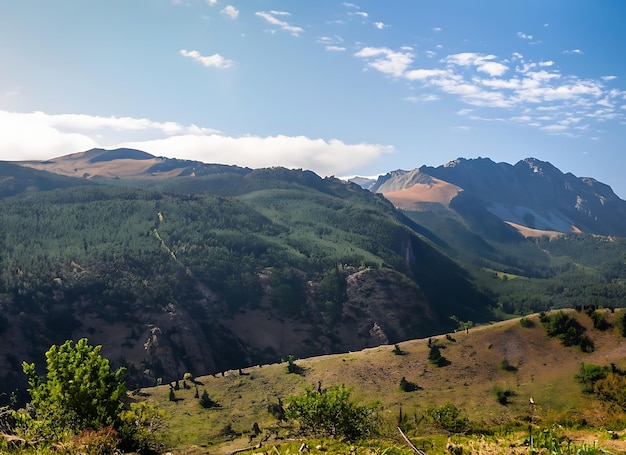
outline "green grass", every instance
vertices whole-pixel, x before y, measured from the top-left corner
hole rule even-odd
[[[385,449],[405,451],[396,430],[400,409],[405,416],[407,433],[412,439],[437,448],[426,453],[441,453],[450,436],[435,428],[422,418],[428,409],[450,402],[467,414],[471,426],[483,436],[455,436],[451,438],[465,445],[523,445],[530,419],[537,429],[563,425],[572,431],[586,425],[585,442],[592,433],[597,439],[612,420],[619,428],[621,415],[610,415],[591,395],[582,393],[581,385],[574,379],[581,362],[603,364],[614,362],[623,369],[626,363],[621,352],[622,338],[615,329],[604,332],[588,329],[588,335],[596,342],[597,350],[586,355],[575,347],[563,347],[558,340],[548,338],[535,315],[533,327],[523,328],[516,319],[451,334],[452,341],[442,336],[436,339],[450,365],[439,368],[428,363],[428,340],[415,340],[399,343],[404,355],[394,355],[394,346],[382,346],[362,351],[296,360],[296,364],[304,370],[302,375],[287,373],[287,363],[251,367],[243,370],[243,376],[237,371],[198,378],[200,395],[205,388],[212,399],[220,404],[221,408],[203,409],[194,397],[195,387],[175,391],[178,402],[167,401],[168,385],[142,390],[150,395],[147,399],[159,402],[169,416],[165,438],[169,446],[180,451],[195,445],[219,453],[257,444],[260,439],[267,438],[266,444],[280,444],[280,454],[287,447],[277,438],[294,437],[297,426],[292,422],[279,423],[267,410],[268,405],[304,391],[304,387],[328,387],[342,384],[353,389],[352,397],[360,403],[380,402],[379,415],[383,423],[382,438],[363,453],[382,453]],[[506,405],[501,404],[493,392],[494,387],[514,392]],[[418,390],[403,393],[398,385],[402,377],[418,385]],[[505,371],[498,367],[505,356],[515,370]],[[263,430],[260,436],[251,439],[254,422]],[[588,316],[572,312],[585,325],[591,328]],[[619,314],[606,313],[608,318],[617,318]],[[531,396],[536,405],[529,404]]]

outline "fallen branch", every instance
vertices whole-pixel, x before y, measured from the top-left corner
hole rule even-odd
[[[419,455],[428,455],[423,451],[417,448],[404,433],[401,429],[400,427],[396,427],[405,441],[414,452]]]

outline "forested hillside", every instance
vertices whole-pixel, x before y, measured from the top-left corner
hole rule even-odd
[[[179,178],[137,188],[113,180],[114,185],[86,185],[84,180],[54,179],[50,174],[31,171],[34,183],[4,194],[0,202],[2,254],[0,258],[0,364],[4,373],[3,390],[11,390],[21,384],[21,360],[38,360],[49,345],[84,336],[103,346],[103,352],[117,364],[126,364],[130,383],[154,384],[158,377],[166,381],[187,371],[204,374],[288,357],[337,352],[430,335],[456,326],[449,316],[476,321],[490,319],[491,299],[475,290],[465,271],[423,240],[408,226],[412,224],[385,199],[337,179],[323,179],[312,173],[276,168],[250,172]],[[12,168],[4,168],[3,182],[15,179]]]

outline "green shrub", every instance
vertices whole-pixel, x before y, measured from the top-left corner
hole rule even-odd
[[[403,376],[401,380],[399,386],[401,391],[407,392],[411,392],[419,389],[420,387],[416,384],[410,381],[406,380],[407,379]]]
[[[517,371],[517,367],[514,366],[510,364],[509,360],[506,357],[502,359],[501,360],[498,365],[498,368],[504,371],[507,371],[512,372]]]
[[[534,323],[531,319],[526,317],[522,317],[519,321],[521,327],[526,328],[530,328],[534,327],[535,324]]]
[[[501,404],[507,406],[510,402],[510,398],[514,396],[515,392],[509,389],[505,389],[499,386],[494,386],[493,391],[496,396],[497,401]]]
[[[561,311],[559,311],[549,316],[542,312],[540,315],[540,320],[544,326],[548,336],[560,339],[565,346],[579,346],[583,352],[593,352],[595,348],[591,339],[584,335],[585,328],[574,318]]]
[[[581,383],[583,387],[583,391],[586,393],[593,393],[595,384],[598,381],[605,378],[609,372],[609,368],[605,366],[597,366],[599,365],[581,363],[579,373],[575,375],[576,380]]]
[[[298,421],[302,432],[307,434],[342,438],[348,440],[356,440],[364,438],[374,433],[377,427],[378,423],[374,413],[378,406],[377,404],[359,405],[350,400],[351,390],[341,386],[334,386],[321,393],[308,387],[302,395],[288,397],[288,406],[286,410],[286,417]]]
[[[47,372],[45,380],[37,375],[35,365],[24,362],[23,369],[28,378],[31,400],[32,414],[14,413],[18,427],[25,432],[53,438],[68,433],[77,434],[88,428],[96,430],[111,426],[119,429],[126,388],[123,379],[125,370],[121,368],[114,372],[110,370],[109,361],[100,355],[101,346],[89,346],[87,339],[83,338],[75,344],[71,341],[67,341],[61,346],[54,345],[46,352]]]
[[[216,407],[220,407],[220,405],[216,402],[210,398],[206,390],[207,389],[205,389],[202,394],[199,401],[200,405],[204,408],[207,409]]]
[[[463,412],[452,403],[449,402],[440,407],[431,407],[426,410],[425,416],[430,423],[443,430],[453,433],[461,433],[465,431],[469,428],[469,419]]]

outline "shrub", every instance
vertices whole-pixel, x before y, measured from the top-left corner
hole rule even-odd
[[[626,312],[625,310],[619,319],[619,326],[620,334],[624,337],[626,337]]]
[[[351,390],[343,386],[339,387],[335,386],[327,389],[323,394],[308,387],[303,394],[289,397],[286,412],[287,418],[297,420],[302,431],[308,434],[342,438],[349,440],[357,440],[368,436],[375,432],[378,423],[374,413],[377,408],[377,404],[359,405],[350,400]]]
[[[434,343],[430,344],[430,349],[428,358],[431,363],[440,367],[445,366],[451,364],[445,357],[441,355],[440,347]]]
[[[519,321],[521,327],[526,328],[531,328],[535,326],[534,322],[530,319],[526,317],[522,317]]]
[[[498,367],[500,369],[504,371],[506,371],[513,372],[518,370],[515,366],[511,365],[507,358],[505,357],[499,362]]]
[[[586,393],[592,393],[594,390],[595,383],[601,379],[604,379],[607,375],[609,371],[608,367],[604,366],[597,366],[599,365],[581,363],[579,373],[575,377],[577,381],[581,383],[583,387],[583,391]]]
[[[467,430],[469,426],[469,419],[463,412],[452,403],[449,402],[440,407],[433,407],[426,410],[425,416],[432,424],[441,429],[453,433],[461,433]]]
[[[199,402],[202,407],[206,409],[217,407],[221,406],[216,402],[211,399],[205,389],[202,394],[200,398]]]
[[[14,413],[19,428],[46,437],[60,436],[67,432],[77,434],[88,428],[95,430],[111,426],[118,429],[126,390],[123,378],[125,370],[121,368],[114,372],[110,370],[109,361],[100,355],[101,346],[94,347],[89,345],[85,337],[75,344],[71,341],[67,341],[61,346],[54,345],[46,352],[47,372],[45,381],[37,375],[35,365],[24,362],[23,369],[28,378],[33,414]]]
[[[287,372],[290,374],[301,374],[303,373],[303,369],[295,363],[295,359],[293,355],[290,355],[288,358]]]
[[[593,311],[588,314],[592,320],[594,329],[604,331],[610,328],[611,325],[606,318],[605,314],[601,312],[597,311]]]
[[[515,395],[515,394],[516,393],[509,389],[503,389],[503,388],[499,386],[494,386],[493,391],[496,396],[497,401],[501,404],[506,406],[510,403],[509,399]]]
[[[569,316],[562,311],[560,311],[549,316],[542,312],[540,315],[540,320],[544,326],[548,336],[559,338],[565,346],[579,346],[583,352],[593,352],[595,348],[592,341],[584,334],[585,328],[574,318]]]
[[[418,385],[410,381],[406,380],[407,379],[403,376],[401,380],[399,386],[401,391],[407,392],[411,392],[419,389]]]

